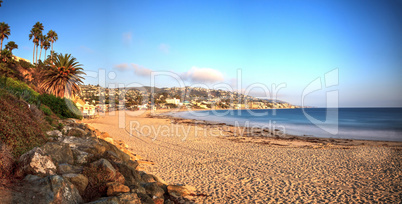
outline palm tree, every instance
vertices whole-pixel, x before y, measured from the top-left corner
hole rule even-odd
[[[42,50],[44,47],[45,42],[49,39],[48,38],[46,35],[40,35],[39,38],[40,46],[41,50],[40,48],[39,60],[41,60],[41,54]]]
[[[54,52],[53,49],[53,43],[58,40],[58,36],[56,32],[52,30],[50,30],[47,34],[48,37],[50,42],[51,42],[51,58],[52,60],[53,52]]]
[[[3,3],[3,0],[0,0],[0,6],[1,8],[1,4]]]
[[[72,98],[79,93],[80,89],[78,85],[82,84],[83,77],[79,75],[86,74],[82,70],[82,65],[77,62],[75,58],[70,55],[72,54],[64,55],[60,54],[55,56],[55,60],[54,62],[44,75],[42,82],[40,86],[42,88],[48,93],[60,97]]]
[[[2,49],[3,40],[6,38],[8,39],[8,37],[10,34],[10,29],[9,25],[4,22],[1,22],[0,25],[0,36],[1,42],[0,51],[1,53]]]
[[[47,51],[50,47],[50,43],[48,37],[44,43],[44,47],[43,45],[45,52],[44,61],[46,61],[47,57],[46,53]]]
[[[29,35],[29,40],[33,39],[34,46],[33,49],[33,59],[32,63],[35,63],[35,46],[36,36],[38,33],[39,32],[37,28],[32,28]]]
[[[9,50],[12,55],[12,50],[14,49],[18,49],[18,45],[13,41],[9,41],[5,46],[5,48]]]
[[[38,55],[39,38],[40,40],[39,36],[41,36],[44,29],[44,28],[42,24],[43,23],[37,22],[33,27],[31,30],[31,34],[29,35],[30,39],[33,38],[34,46],[37,46],[36,47],[36,60]],[[34,54],[35,52],[35,47],[34,48]],[[35,60],[34,61],[33,63],[35,63]],[[35,59],[35,57],[33,58]],[[37,63],[37,60],[36,61]]]

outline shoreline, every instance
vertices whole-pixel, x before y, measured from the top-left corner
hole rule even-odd
[[[176,123],[187,124],[194,124],[222,128],[224,131],[231,132],[231,136],[225,136],[234,141],[236,137],[247,138],[249,138],[244,141],[260,143],[266,145],[267,145],[267,141],[273,140],[279,140],[300,141],[313,143],[325,145],[332,144],[330,145],[356,146],[360,145],[381,146],[402,147],[402,142],[398,141],[373,140],[357,139],[331,138],[318,137],[313,135],[307,135],[299,136],[301,135],[283,134],[276,134],[281,131],[276,129],[272,131],[268,128],[250,127],[245,126],[241,126],[237,126],[223,122],[217,122],[204,120],[190,119],[169,115],[167,115],[171,112],[166,112],[153,115],[151,112],[150,117],[166,119],[171,119],[176,121]],[[239,130],[240,127],[244,130]]]

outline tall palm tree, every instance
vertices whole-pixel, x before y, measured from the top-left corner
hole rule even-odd
[[[12,55],[12,50],[14,49],[18,49],[18,45],[13,41],[9,41],[5,46],[5,48],[9,50]]]
[[[32,28],[29,35],[29,40],[33,39],[34,46],[33,49],[33,59],[32,63],[35,63],[35,42],[37,38],[36,37],[36,36],[38,33],[39,32],[37,28]]]
[[[48,38],[46,35],[40,35],[39,38],[40,47],[41,49],[40,48],[39,60],[41,60],[41,54],[42,50],[44,47],[45,42],[49,39]]]
[[[58,36],[56,32],[52,30],[49,30],[49,32],[47,34],[48,37],[50,42],[51,42],[51,59],[52,61],[53,52],[54,54],[53,47],[53,43],[58,40]]]
[[[55,55],[55,60],[51,67],[45,73],[40,87],[44,89],[47,93],[52,94],[59,97],[73,98],[77,94],[79,93],[80,89],[78,85],[83,84],[82,80],[84,79],[81,75],[86,74],[82,70],[82,65],[77,62],[76,59],[69,54],[61,55],[63,54]]]
[[[33,26],[33,27],[31,31],[31,35],[33,31],[34,35],[33,33],[34,40],[33,38],[34,44],[36,47],[36,60],[38,56],[38,49],[40,37],[42,34],[43,29],[44,31],[44,27],[42,23],[38,22]],[[31,36],[30,34],[30,38],[31,40]],[[36,62],[37,64],[37,59]]]
[[[3,40],[6,38],[8,39],[8,37],[10,34],[10,29],[9,25],[4,22],[1,22],[0,25],[0,38],[1,42],[0,51],[1,53],[2,49]]]

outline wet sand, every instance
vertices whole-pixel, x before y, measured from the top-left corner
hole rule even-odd
[[[148,112],[135,116],[126,115],[119,118],[118,111],[114,116],[106,114],[97,119],[83,121],[102,131],[108,132],[113,139],[125,141],[133,152],[141,156],[142,168],[149,173],[155,174],[171,184],[185,184],[193,186],[202,194],[208,196],[200,196],[192,198],[198,203],[273,203],[306,202],[312,203],[323,202],[328,203],[351,202],[377,202],[398,203],[402,202],[402,143],[370,141],[326,139],[310,137],[300,137],[289,135],[281,135],[273,130],[246,130],[222,124],[174,118],[163,116],[150,116]]]

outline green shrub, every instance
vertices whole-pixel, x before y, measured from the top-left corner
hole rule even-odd
[[[39,96],[39,100],[44,104],[50,108],[53,112],[54,113],[61,118],[73,118],[82,119],[80,112],[73,102],[71,100],[54,96],[55,95],[45,94],[44,94]]]
[[[40,110],[41,109],[43,111],[45,115],[50,116],[52,113],[52,111],[48,108],[44,106],[41,106]]]
[[[64,129],[64,124],[62,123],[58,123],[57,129],[60,131],[62,131],[63,127]]]

